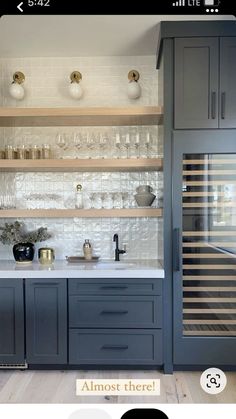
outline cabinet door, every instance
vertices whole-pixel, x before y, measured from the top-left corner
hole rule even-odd
[[[26,279],[26,346],[27,362],[30,364],[63,364],[67,362],[67,294],[66,279]]]
[[[175,40],[175,102],[174,106],[175,124],[175,128],[218,128],[218,83],[219,73],[218,69],[219,57],[219,38],[202,38],[179,38]]]
[[[220,39],[221,52],[220,67],[220,128],[236,128],[236,37],[227,37]]]
[[[174,133],[173,214],[173,225],[174,231],[173,242],[174,272],[173,276],[174,320],[174,364],[179,365],[204,365],[208,366],[223,365],[235,365],[236,341],[236,247],[236,172],[235,168],[236,156],[235,134],[234,130],[180,131]]]
[[[162,297],[144,296],[69,296],[69,326],[73,328],[80,327],[102,327],[125,328],[157,328],[162,326]]]
[[[24,355],[24,317],[23,294],[23,279],[0,279],[0,363],[14,364],[23,363],[25,358]]]
[[[122,365],[140,365],[160,365],[163,363],[162,330],[144,329],[103,329],[99,328],[95,329],[71,329],[69,333],[69,365],[120,365],[122,369]]]

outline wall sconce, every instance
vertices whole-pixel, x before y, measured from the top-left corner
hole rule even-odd
[[[80,82],[82,79],[82,74],[78,71],[73,71],[70,76],[71,82],[69,86],[69,90],[70,96],[74,99],[80,99],[83,95],[83,90],[81,86]]]
[[[132,99],[138,99],[141,95],[141,88],[138,82],[138,81],[140,77],[139,72],[135,70],[131,70],[128,74],[129,84],[128,83],[127,93],[129,98]]]
[[[25,95],[25,91],[23,86],[21,85],[23,84],[25,80],[25,76],[22,72],[18,71],[14,73],[13,77],[13,81],[11,85],[10,84],[9,92],[12,98],[16,99],[17,100],[21,100],[23,99]]]

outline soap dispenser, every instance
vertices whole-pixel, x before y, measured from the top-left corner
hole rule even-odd
[[[85,260],[92,260],[92,247],[90,242],[89,239],[85,239],[85,241],[83,245],[83,251]]]
[[[75,206],[77,209],[82,208],[83,208],[83,200],[82,185],[80,184],[79,183],[76,187],[76,191]]]

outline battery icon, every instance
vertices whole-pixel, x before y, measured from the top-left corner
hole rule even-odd
[[[214,6],[218,6],[219,4],[219,0],[204,0],[204,5],[207,6],[212,6],[210,7]]]

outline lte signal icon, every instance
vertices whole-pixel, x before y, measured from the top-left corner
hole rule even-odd
[[[179,7],[180,6],[185,6],[185,0],[178,0],[180,1],[173,2],[172,5],[175,6]]]

